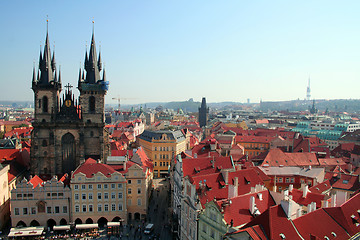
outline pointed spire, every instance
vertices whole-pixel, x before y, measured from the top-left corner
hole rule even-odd
[[[52,58],[51,65],[52,65],[52,69],[54,72],[56,68],[55,53],[55,46],[54,46]]]
[[[82,87],[81,86],[82,78],[82,72],[80,67],[79,72],[78,84],[78,88]]]
[[[100,72],[102,69],[101,55],[101,52],[99,52],[98,63],[98,68]]]
[[[98,83],[96,82],[100,80],[100,67],[101,63],[98,63],[96,51],[95,39],[94,34],[94,22],[93,25],[93,30],[91,42],[90,47],[89,55],[88,56],[86,51],[85,61],[86,61],[85,65],[86,75],[85,82],[88,83],[93,84]]]
[[[57,82],[57,72],[55,70],[53,82]]]
[[[106,81],[106,77],[105,68],[103,71],[103,81],[105,82]]]
[[[61,70],[59,65],[59,72],[58,83],[61,84]]]
[[[36,78],[35,69],[35,65],[33,68],[33,76],[32,81],[34,85],[36,82]]]

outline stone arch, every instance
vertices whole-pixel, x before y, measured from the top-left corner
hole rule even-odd
[[[115,216],[112,220],[112,222],[120,222],[121,220],[121,219],[118,215],[116,218]]]
[[[16,224],[16,227],[25,227],[28,226],[24,223],[26,222],[20,221]]]
[[[43,113],[48,113],[48,100],[47,96],[43,96],[42,101],[42,107]]]
[[[48,227],[52,230],[55,225],[56,225],[56,221],[53,219],[48,219],[47,222],[47,227]]]
[[[60,225],[67,225],[67,222],[63,217],[60,221]]]
[[[69,173],[76,168],[76,144],[74,135],[68,132],[69,133],[64,134],[61,139],[62,161],[62,172],[65,173]]]
[[[32,220],[30,223],[30,225],[31,227],[40,226],[39,222],[36,220]]]
[[[75,224],[82,224],[82,220],[79,218],[78,217],[75,221]]]
[[[94,96],[90,96],[89,99],[89,112],[95,112],[95,102],[96,100]]]
[[[102,218],[99,218],[97,222],[99,224],[99,228],[100,226],[101,228],[105,226],[106,225],[108,221],[105,217],[100,217]]]
[[[87,224],[93,224],[93,222],[92,218],[87,218],[85,222]]]
[[[140,220],[140,213],[136,212],[134,215],[134,219],[136,220]]]

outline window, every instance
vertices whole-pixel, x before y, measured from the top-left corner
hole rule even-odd
[[[108,189],[108,184],[104,184],[104,189]]]
[[[157,166],[157,162],[153,162],[156,164],[153,165]],[[155,159],[156,159],[156,158],[155,157]]]
[[[122,189],[123,187],[122,183],[119,183],[118,185],[118,189]]]
[[[58,193],[59,198],[60,197],[63,197],[64,195],[64,193]]]
[[[51,214],[52,212],[52,211],[51,207],[47,207],[47,213]]]
[[[98,204],[98,210],[96,211],[101,212],[102,210],[102,205],[100,204]]]
[[[119,192],[118,194],[118,198],[121,199],[122,199],[123,195],[122,192]]]
[[[137,182],[139,184],[141,184],[141,179],[138,179]]]
[[[97,197],[100,201],[102,198],[102,194],[100,193],[98,193]]]
[[[131,180],[128,180],[128,184],[131,184]]]
[[[31,214],[35,215],[36,213],[36,207],[31,207]]]
[[[141,194],[141,188],[138,188],[137,191],[138,194]]]
[[[213,228],[211,228],[210,234],[211,238],[215,238],[215,232]]]
[[[75,184],[77,185],[74,185],[74,189],[77,190],[79,189],[79,185]]]
[[[128,194],[131,194],[132,190],[131,192],[131,188],[128,188]]]
[[[95,112],[95,97],[94,96],[90,96],[89,99],[89,112]]]
[[[290,178],[288,177],[286,177],[285,180],[286,183],[289,183],[290,182]]]
[[[14,209],[15,215],[19,215],[19,208],[16,208]]]
[[[87,207],[84,203],[84,205],[82,205],[82,212],[86,212]]]
[[[104,205],[104,210],[105,212],[109,211],[109,205],[107,204]]]
[[[88,199],[91,200],[93,199],[93,194],[91,193],[88,194]]]
[[[116,206],[117,205],[113,204],[111,206],[111,211],[116,211]]]
[[[86,194],[82,194],[82,200],[86,200]]]
[[[90,204],[88,210],[90,211],[88,212],[93,212],[93,205]]]
[[[16,195],[18,199],[21,199],[22,198],[22,194],[18,194]]]
[[[115,184],[111,184],[111,189],[115,189]]]
[[[137,205],[140,206],[141,206],[141,199],[139,197],[137,200]]]
[[[67,206],[63,206],[63,213],[67,213]]]
[[[82,184],[81,187],[82,190],[85,190],[86,189],[86,185]]]
[[[279,180],[276,182],[282,183],[283,181],[283,179],[284,178],[280,177],[276,179]]]
[[[46,113],[48,112],[48,99],[45,95],[42,100],[43,100],[43,112]]]
[[[129,206],[133,205],[130,203],[132,203],[130,198],[129,200],[128,198],[128,206]]]
[[[295,181],[295,178],[292,177],[290,181],[292,183],[296,182]]]
[[[88,186],[89,191],[90,190],[93,189],[93,185],[91,184],[89,185]]]
[[[108,193],[104,193],[104,199],[109,199],[109,194]]]
[[[74,196],[75,201],[76,200],[79,200],[79,194],[76,193]]]
[[[203,224],[202,230],[205,234],[207,232],[207,228],[206,224]]]
[[[97,188],[97,189],[101,189],[102,188],[100,183],[99,185],[98,183]]]
[[[60,213],[60,207],[59,206],[55,206],[55,213]]]
[[[123,206],[121,202],[118,206],[118,210],[121,211],[123,210]]]
[[[112,192],[111,195],[111,199],[115,199],[116,197],[116,196],[115,192]]]

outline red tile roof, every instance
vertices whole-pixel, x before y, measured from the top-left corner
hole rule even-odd
[[[220,156],[222,157],[208,157],[188,158],[182,159],[183,163],[182,165],[183,169],[183,176],[193,176],[207,174],[218,172],[219,172],[220,169],[234,169],[234,167],[232,161],[230,157],[224,157]],[[214,169],[212,166],[212,161],[214,161]]]
[[[230,199],[231,201],[230,205],[228,199],[216,201],[217,206],[218,205],[219,209],[223,209],[223,213],[224,219],[229,226],[232,221],[234,227],[241,226],[249,222],[254,219],[254,216],[250,213],[249,209],[250,197],[255,197],[255,202],[256,206],[261,213],[268,209],[271,206],[276,205],[268,190],[264,190],[257,193],[251,193],[243,195],[238,196]],[[260,193],[261,195],[261,201],[260,198]]]
[[[88,158],[85,162],[78,167],[73,174],[72,177],[73,178],[76,174],[81,173],[85,174],[87,178],[92,178],[93,176],[93,174],[100,172],[104,175],[109,178],[115,171],[113,168],[108,165],[100,163],[99,163],[95,160],[91,158]]]
[[[331,189],[331,185],[329,180],[327,180],[323,182],[309,188],[309,190],[313,193],[318,193],[323,194],[325,192],[329,191]]]
[[[302,152],[292,153],[286,153],[281,150],[277,148],[269,150],[269,152],[265,155],[261,155],[265,157],[264,158],[262,163],[261,166],[313,166],[317,166],[320,164],[319,163],[315,154],[315,153]]]
[[[303,196],[303,191],[299,190],[294,188],[290,193],[291,196],[292,194],[292,200],[293,200],[300,205],[305,206],[313,202],[316,202],[316,207],[319,208],[321,207],[322,203],[321,201],[325,199],[326,197],[325,195],[318,193],[308,192],[305,198]]]
[[[350,175],[344,174],[339,174],[340,178],[334,183],[332,184],[332,188],[343,189],[343,190],[354,191],[358,190],[360,187],[359,176]]]
[[[39,185],[42,186],[44,182],[39,176],[36,175],[32,177],[29,182],[30,183],[33,185],[33,189],[39,186]]]

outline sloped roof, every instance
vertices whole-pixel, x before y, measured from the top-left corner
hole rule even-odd
[[[232,161],[230,157],[224,157],[221,156],[217,157],[208,157],[188,158],[182,159],[183,163],[182,165],[183,169],[183,176],[193,176],[207,174],[218,172],[219,172],[220,169],[233,169],[234,167]],[[214,169],[212,166],[212,161],[214,161]]]
[[[331,189],[331,185],[329,180],[327,180],[323,182],[309,188],[309,190],[313,193],[320,193],[320,194],[325,192]]]
[[[252,196],[255,198],[255,202],[256,206],[261,213],[268,209],[271,206],[276,205],[268,190],[263,190],[263,191],[241,195],[230,199],[232,204],[226,204],[229,200],[227,199],[216,201],[219,209],[223,209],[223,213],[224,219],[229,226],[232,221],[234,226],[240,226],[245,224],[251,221],[255,217],[250,213],[249,208],[250,199]],[[261,200],[260,197],[260,193],[261,195]]]
[[[73,178],[76,174],[81,173],[85,174],[87,178],[92,178],[93,176],[93,174],[100,172],[105,176],[109,178],[115,171],[113,168],[108,165],[100,163],[99,163],[95,160],[91,158],[88,158],[85,162],[78,167],[73,174],[72,176]]]
[[[354,191],[358,190],[360,187],[359,176],[344,174],[340,174],[340,178],[335,182],[332,184],[332,188],[336,188],[345,190]]]
[[[39,176],[36,175],[32,177],[29,182],[30,183],[33,185],[33,189],[39,186],[42,186],[44,182]]]
[[[288,153],[283,152],[281,149],[276,148],[274,149],[270,149],[266,156],[265,156],[261,166],[318,166],[319,164],[315,153],[304,152]]]
[[[305,198],[303,196],[303,191],[302,191],[298,189],[293,189],[290,194],[291,196],[292,194],[292,200],[293,200],[300,205],[305,206],[313,202],[316,202],[317,209],[321,207],[321,201],[325,199],[326,197],[325,195],[318,193],[308,192]]]

